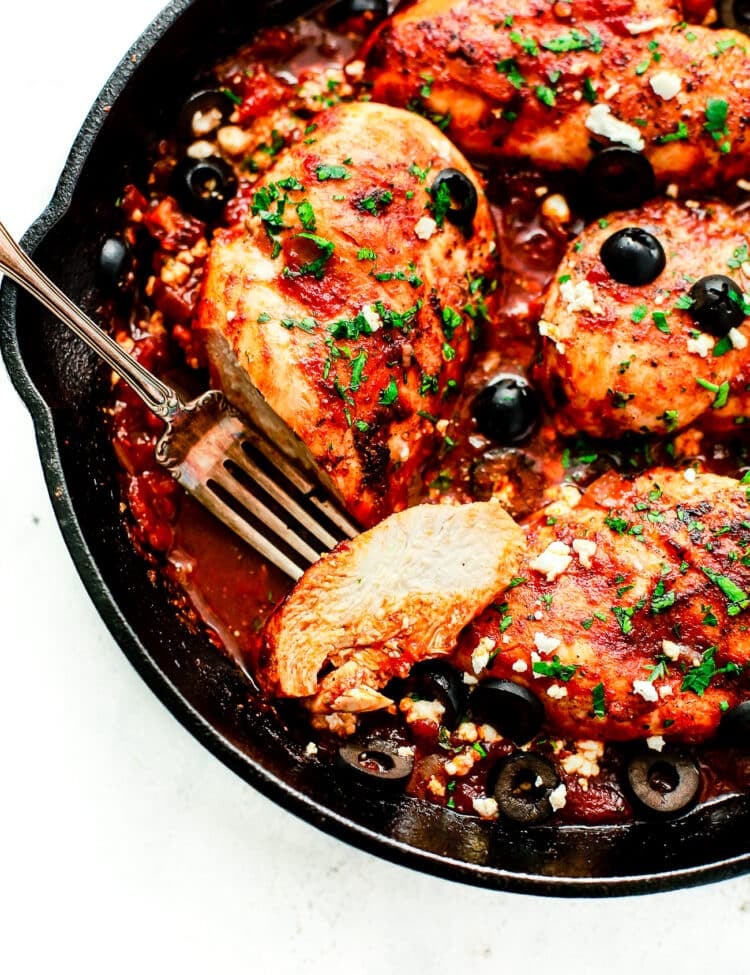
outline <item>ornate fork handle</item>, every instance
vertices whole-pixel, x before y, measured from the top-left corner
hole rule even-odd
[[[73,332],[100,355],[128,384],[140,397],[153,413],[168,422],[185,409],[185,405],[173,388],[156,377],[120,347],[115,340],[95,324],[57,287],[19,247],[2,223],[0,223],[0,270],[35,297],[51,312],[71,328]]]

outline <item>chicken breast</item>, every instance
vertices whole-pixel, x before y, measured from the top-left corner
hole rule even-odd
[[[435,422],[448,410],[470,354],[472,319],[465,311],[490,284],[496,239],[491,214],[477,174],[448,140],[427,121],[397,109],[365,102],[341,105],[316,117],[308,138],[280,154],[274,166],[254,185],[251,212],[246,222],[217,233],[209,256],[197,324],[204,331],[212,370],[231,401],[262,421],[269,405],[299,438],[292,452],[303,452],[325,472],[333,489],[362,524],[371,525],[390,512],[406,506],[411,485],[433,443]],[[463,186],[477,193],[474,218],[461,224],[451,192],[430,192],[439,172],[449,169],[465,175]]]
[[[482,502],[459,506],[423,504],[393,515],[352,541],[343,543],[311,567],[272,616],[266,628],[266,649],[258,676],[266,690],[277,697],[308,697],[313,711],[370,711],[393,703],[378,691],[394,676],[404,677],[416,661],[453,652],[460,631],[515,576],[524,544],[523,532],[497,503]]]
[[[747,262],[750,228],[747,216],[717,203],[685,206],[665,199],[610,218],[605,226],[591,225],[569,248],[552,282],[539,327],[545,339],[539,378],[555,408],[555,423],[568,435],[582,430],[595,436],[616,437],[626,431],[667,433],[696,422],[717,431],[732,431],[750,409],[746,386],[750,381],[750,319],[746,318],[722,340],[699,330],[689,310],[691,286],[706,275],[724,275],[736,281],[738,297],[750,290],[750,266]],[[661,243],[666,259],[664,270],[650,284],[635,286],[620,283],[606,270],[600,255],[603,244],[614,234],[631,226],[650,232]]]
[[[528,549],[519,571],[520,581],[467,629],[456,659],[469,672],[511,680],[528,687],[542,699],[550,732],[577,739],[628,740],[662,736],[689,742],[704,740],[715,732],[723,711],[750,696],[750,686],[744,674],[750,659],[748,628],[750,604],[750,511],[744,488],[733,479],[713,475],[657,469],[630,482],[611,472],[595,483],[574,509],[559,502],[539,514],[527,528]],[[486,662],[489,647],[493,648],[485,670],[472,664]]]
[[[653,0],[584,0],[580,3],[549,3],[544,0],[421,0],[402,9],[386,22],[365,51],[374,99],[408,107],[429,117],[468,154],[487,158],[528,159],[543,169],[584,168],[598,146],[626,145],[647,155],[661,184],[677,182],[683,190],[713,187],[717,182],[746,176],[750,151],[750,55],[745,34],[686,25],[677,6]]]

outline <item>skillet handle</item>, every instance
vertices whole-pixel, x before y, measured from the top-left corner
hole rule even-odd
[[[186,407],[174,389],[156,377],[123,349],[118,344],[112,337],[96,325],[60,290],[22,250],[2,223],[0,223],[0,270],[40,302],[104,360],[134,390],[153,413],[168,422]]]

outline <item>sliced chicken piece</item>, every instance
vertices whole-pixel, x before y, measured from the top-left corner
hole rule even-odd
[[[251,414],[268,404],[299,438],[292,449],[320,465],[353,515],[365,526],[406,505],[411,485],[434,442],[435,422],[450,409],[470,353],[473,310],[492,279],[496,233],[480,179],[449,141],[428,122],[401,110],[365,102],[340,106],[317,116],[309,137],[280,154],[274,166],[254,186],[251,214],[245,223],[217,232],[209,257],[197,324],[205,332],[211,366],[230,399]],[[477,190],[476,213],[463,225],[454,223],[461,198],[429,193],[437,175],[448,168],[465,174],[467,191]]]
[[[377,33],[364,53],[374,99],[408,107],[433,119],[467,154],[489,158],[528,159],[543,169],[585,168],[597,146],[624,145],[646,153],[661,185],[676,181],[682,190],[706,188],[747,175],[750,152],[750,55],[746,34],[684,24],[676,4],[622,0],[586,0],[580,3],[550,3],[544,0],[421,0],[398,11]]]
[[[628,740],[662,737],[697,743],[714,735],[724,710],[750,697],[750,684],[744,675],[750,661],[748,622],[750,618],[750,507],[743,488],[733,478],[657,469],[630,482],[612,472],[594,483],[575,508],[559,502],[540,513],[527,528],[528,549],[518,573],[523,581],[503,596],[467,629],[455,661],[481,679],[487,676],[511,680],[532,690],[543,701],[548,731],[575,739]]]
[[[555,422],[566,435],[584,431],[594,436],[617,437],[626,431],[668,433],[695,422],[717,431],[731,431],[750,410],[750,318],[746,318],[722,340],[699,330],[686,305],[693,284],[706,275],[724,275],[736,281],[738,298],[750,289],[750,266],[747,262],[750,233],[748,216],[717,203],[687,206],[665,200],[610,217],[605,226],[591,225],[570,247],[553,279],[539,329],[546,337],[539,377],[555,407]],[[649,284],[633,286],[616,282],[601,261],[601,247],[613,234],[630,227],[643,229],[658,239],[667,260],[663,271]]]
[[[394,515],[352,541],[344,543],[312,566],[272,616],[266,628],[266,649],[258,676],[265,689],[274,696],[308,698],[313,711],[326,713],[334,711],[360,712],[378,709],[393,703],[379,691],[393,676],[405,677],[415,661],[452,653],[461,629],[507,586],[515,575],[524,545],[523,532],[497,503],[483,502],[464,505],[419,505]]]

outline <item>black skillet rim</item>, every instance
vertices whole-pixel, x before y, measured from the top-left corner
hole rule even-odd
[[[210,724],[188,701],[154,663],[119,608],[102,577],[83,536],[65,481],[50,408],[33,384],[21,355],[16,330],[18,288],[5,276],[0,289],[0,347],[12,383],[31,414],[45,479],[57,520],[77,570],[97,610],[126,657],[160,701],[184,727],[216,757],[267,798],[330,835],[386,860],[446,879],[503,891],[560,897],[600,897],[659,892],[728,879],[750,870],[750,852],[702,865],[664,871],[656,874],[618,875],[607,878],[555,877],[515,872],[444,857],[367,828],[304,795],[239,751]],[[141,60],[191,5],[194,0],[173,0],[145,30],[120,61],[94,103],[72,147],[50,203],[20,241],[27,252],[34,253],[67,210],[82,169],[112,103],[123,92]],[[593,827],[564,827],[568,829],[597,829]]]

